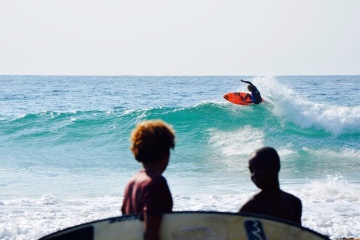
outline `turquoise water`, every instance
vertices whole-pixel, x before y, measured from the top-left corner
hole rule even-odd
[[[256,189],[250,180],[247,168],[247,158],[258,147],[271,146],[277,149],[281,158],[280,180],[282,188],[300,197],[304,204],[303,220],[304,226],[334,237],[360,237],[360,174],[360,89],[358,85],[360,76],[291,76],[269,77],[240,76],[162,77],[128,76],[109,77],[91,76],[0,76],[0,148],[2,163],[0,174],[0,238],[17,239],[37,238],[57,228],[50,223],[55,221],[58,228],[118,214],[124,187],[127,181],[140,167],[133,158],[129,149],[129,135],[135,124],[143,120],[160,118],[172,125],[176,132],[176,146],[165,174],[174,197],[174,210],[201,210],[236,211]],[[234,105],[222,99],[225,93],[236,91],[246,91],[246,85],[240,82],[241,78],[251,81],[259,88],[266,103],[247,107]],[[39,214],[39,219],[29,218],[30,213]],[[50,221],[55,212],[59,214],[54,220]],[[107,209],[98,209],[98,204],[103,205]],[[68,218],[76,219],[69,223]],[[83,209],[82,204],[89,208]]]

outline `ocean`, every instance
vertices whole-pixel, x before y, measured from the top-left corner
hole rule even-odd
[[[132,130],[138,122],[151,119],[161,119],[172,125],[176,132],[176,147],[171,153],[170,163],[164,174],[170,187],[174,201],[174,211],[191,210],[220,211],[235,212],[258,190],[251,181],[247,165],[248,156],[259,147],[272,146],[279,152],[281,160],[280,183],[282,189],[299,197],[303,204],[302,222],[304,226],[335,239],[343,237],[360,237],[360,76],[0,76],[0,239],[36,239],[58,230],[82,223],[119,215],[124,189],[127,182],[141,167],[131,154],[129,137]],[[260,105],[242,106],[229,103],[222,96],[228,92],[246,91],[247,84],[241,83],[240,79],[251,81],[257,86],[266,102]]]

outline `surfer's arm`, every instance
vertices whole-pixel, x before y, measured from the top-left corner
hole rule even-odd
[[[296,203],[293,203],[293,204],[295,207],[295,217],[294,221],[300,224],[300,225],[302,224],[301,220],[302,212],[302,204],[300,199],[294,198],[296,199],[292,201]]]
[[[144,229],[145,227],[144,234],[144,240],[160,240],[159,235],[161,220],[161,218],[154,216],[145,215],[144,218]]]
[[[251,82],[247,81],[241,79],[240,81],[251,85],[254,86]]]

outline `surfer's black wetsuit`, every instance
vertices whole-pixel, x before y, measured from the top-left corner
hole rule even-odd
[[[249,93],[249,95],[251,98],[251,102],[255,103],[253,104],[258,104],[262,102],[262,98],[260,93],[258,89],[257,89],[255,85],[254,85],[250,82],[249,81],[241,80],[243,82],[247,83],[253,87],[253,90],[251,92],[251,96]]]

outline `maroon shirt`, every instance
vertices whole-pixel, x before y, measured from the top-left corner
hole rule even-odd
[[[161,217],[163,213],[172,212],[173,202],[170,190],[168,186],[165,178],[161,175],[156,174],[150,171],[142,170],[134,176],[129,182],[126,187],[122,206],[120,211],[124,214],[130,214],[139,213],[142,220],[144,215],[148,215],[162,218]]]

